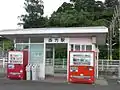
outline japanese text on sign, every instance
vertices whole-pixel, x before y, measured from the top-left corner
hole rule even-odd
[[[50,38],[49,37],[48,42],[65,42],[65,38]]]
[[[68,42],[66,38],[45,38],[45,42],[48,43],[67,43]]]

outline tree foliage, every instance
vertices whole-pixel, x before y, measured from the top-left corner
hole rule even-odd
[[[117,4],[118,5],[119,4],[118,0],[105,0],[105,6],[108,8],[115,8]]]
[[[54,26],[66,27],[77,26],[92,26],[96,25],[96,26],[100,25],[104,25],[107,26],[108,24],[107,20],[105,18],[104,20],[105,14],[105,8],[104,3],[100,1],[90,0],[71,0],[72,3],[68,3],[64,2],[58,9],[57,11],[52,14],[49,20],[49,25],[53,27]]]
[[[21,18],[20,20],[24,22],[22,23],[24,28],[36,28],[45,27],[46,25],[46,23],[48,19],[45,17],[43,17],[44,11],[43,1],[41,0],[25,0],[25,4],[24,2],[25,7],[24,7],[27,13],[25,15],[21,15],[20,19]]]
[[[94,12],[95,6],[95,0],[71,0],[74,4],[76,10],[79,11],[83,10],[86,11],[90,12]]]
[[[4,51],[2,50],[6,51],[11,50],[13,47],[13,45],[11,41],[5,38],[1,39],[3,38],[0,38],[0,51]]]

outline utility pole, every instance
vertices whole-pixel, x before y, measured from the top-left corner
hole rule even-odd
[[[112,60],[113,59],[112,56],[112,50],[113,52],[112,47],[113,46],[112,41],[114,33],[118,33],[119,32],[115,32],[116,24],[117,19],[119,22],[118,28],[119,27],[120,29],[120,0],[119,0],[119,4],[117,5],[116,6],[114,10],[114,12],[112,20],[109,27],[109,32],[108,36],[109,48],[108,46],[109,50],[109,53],[108,51],[109,55],[109,59]],[[120,41],[120,40],[119,39],[119,41]]]
[[[118,16],[119,28],[119,60],[120,58],[120,0],[119,0],[118,11]]]
[[[118,40],[119,45],[118,50],[119,48],[118,52],[119,50],[119,60],[120,58],[120,0],[118,0],[119,2],[118,7],[116,7],[117,16],[118,20],[118,30],[117,34],[118,32],[118,36],[119,42]]]
[[[112,60],[112,29],[113,29],[111,25],[110,26],[109,30],[110,40],[110,45],[109,43],[110,47],[110,60]]]

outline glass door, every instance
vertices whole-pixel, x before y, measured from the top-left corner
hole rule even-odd
[[[35,65],[37,64],[39,67],[40,72],[38,74],[38,78],[40,79],[44,79],[45,77],[45,67],[44,54],[44,44],[30,44],[30,54],[29,63]]]
[[[54,61],[55,53],[54,48],[54,44],[46,44],[46,69],[45,69],[46,71],[46,75],[52,75],[53,77],[54,73]]]

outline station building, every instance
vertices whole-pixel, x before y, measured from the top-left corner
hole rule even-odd
[[[95,57],[95,76],[98,77],[98,69],[99,51],[98,45],[104,45],[106,42],[106,35],[108,32],[108,28],[107,28],[103,26],[99,26],[97,27],[73,27],[55,28],[36,28],[26,29],[2,30],[0,31],[0,35],[13,41],[15,50],[22,50],[26,48],[27,48],[29,52],[28,57],[29,55],[28,62],[30,64],[39,64],[41,67],[41,78],[46,78],[47,75],[51,75],[54,76],[59,73],[62,74],[64,74],[67,80],[68,68],[69,51],[94,51],[96,52]]]

